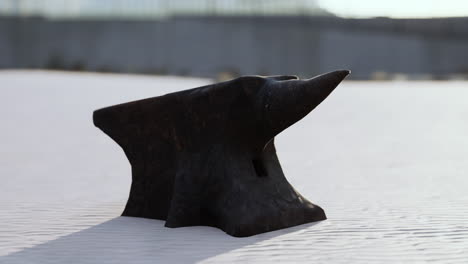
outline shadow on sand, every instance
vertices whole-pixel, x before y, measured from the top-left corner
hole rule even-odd
[[[316,223],[307,224],[245,238],[234,238],[215,228],[199,226],[172,229],[164,227],[164,221],[127,217],[118,217],[108,221],[81,231],[64,236],[59,238],[0,258],[0,263],[133,263],[192,263],[208,259],[212,257],[279,236],[298,231]]]

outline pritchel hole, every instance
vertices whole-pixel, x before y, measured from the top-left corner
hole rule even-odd
[[[258,177],[264,177],[268,176],[267,173],[266,169],[262,161],[263,160],[257,159],[253,159],[252,161],[254,169],[255,169],[257,176]]]

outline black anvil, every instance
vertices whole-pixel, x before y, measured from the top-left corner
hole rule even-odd
[[[121,146],[132,166],[132,182],[129,199],[122,215],[166,220],[165,227],[176,227],[202,225],[217,227],[233,236],[241,237],[326,219],[324,211],[299,194],[288,182],[284,175],[276,154],[274,136],[304,117],[325,99],[348,74],[347,69],[321,75],[311,79],[301,80],[294,76],[275,76],[269,77],[247,76],[224,82],[96,110],[93,116],[94,124]]]

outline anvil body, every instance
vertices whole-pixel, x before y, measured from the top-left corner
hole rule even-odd
[[[284,175],[275,150],[274,137],[279,133],[305,116],[324,100],[350,72],[342,70],[329,73],[302,81],[293,76],[247,76],[224,82],[96,110],[93,116],[94,124],[121,146],[132,166],[132,182],[129,199],[122,215],[166,220],[166,227],[176,227],[202,225],[217,227],[233,236],[242,237],[302,224],[326,219],[324,211],[299,194],[289,183]]]

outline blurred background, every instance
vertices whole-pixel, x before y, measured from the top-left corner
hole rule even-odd
[[[295,74],[306,77],[341,68],[351,69],[353,73],[351,78],[365,80],[412,79],[421,80],[468,79],[468,17],[468,2],[451,0],[441,1],[377,1],[361,0],[355,1],[271,0],[18,0],[0,0],[0,69],[48,69],[82,71],[116,72],[205,77],[223,79],[249,74],[271,75],[278,74]]]

